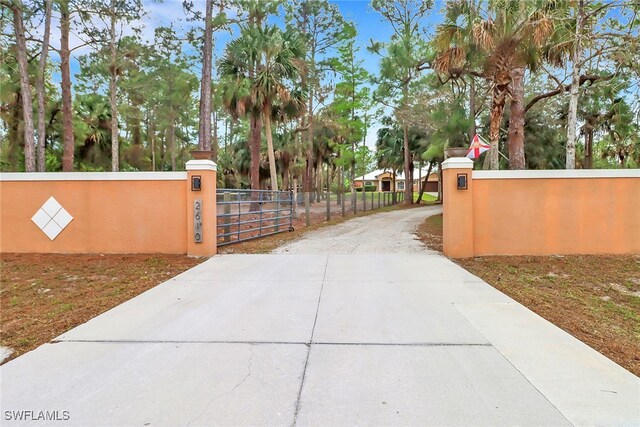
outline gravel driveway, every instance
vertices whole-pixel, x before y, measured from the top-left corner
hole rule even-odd
[[[341,224],[306,234],[302,239],[275,249],[272,253],[325,254],[372,254],[405,253],[435,253],[426,248],[417,238],[415,234],[416,227],[428,217],[442,213],[442,206],[430,206],[426,207],[400,210],[375,214],[350,220]]]

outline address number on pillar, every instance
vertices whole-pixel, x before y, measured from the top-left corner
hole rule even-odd
[[[202,243],[202,199],[194,199],[194,222],[193,220],[194,227],[194,243]]]

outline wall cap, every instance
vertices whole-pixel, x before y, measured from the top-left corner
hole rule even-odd
[[[473,162],[471,159],[463,157],[453,157],[446,160],[442,163],[442,170],[451,169],[473,169]]]
[[[603,178],[640,178],[640,169],[580,169],[576,170],[530,170],[478,171],[472,171],[472,179],[580,179]]]
[[[31,181],[35,182],[42,181],[166,181],[187,180],[187,172],[13,172],[11,173],[0,173],[0,182],[22,181],[23,182]]]
[[[190,160],[186,162],[186,170],[188,171],[201,170],[205,170],[216,171],[217,167],[216,163],[211,160]]]

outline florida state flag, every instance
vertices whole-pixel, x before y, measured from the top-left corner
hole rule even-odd
[[[480,138],[478,134],[475,134],[472,140],[469,151],[467,152],[466,157],[471,159],[475,159],[479,157],[483,153],[490,149],[490,145]]]

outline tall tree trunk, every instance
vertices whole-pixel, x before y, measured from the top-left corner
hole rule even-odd
[[[111,0],[110,33],[110,77],[109,88],[110,96],[111,118],[111,143],[112,165],[112,171],[116,173],[119,169],[119,157],[118,118],[116,94],[117,64],[116,35],[116,0]]]
[[[315,173],[316,187],[315,192],[316,198],[316,202],[320,202],[321,200],[323,185],[323,181],[322,166],[323,166],[321,157],[320,159],[319,157],[316,162]]]
[[[475,81],[472,76],[470,81],[469,98],[469,110],[470,108],[469,115],[470,120],[469,135],[469,141],[471,142],[476,133],[476,111],[475,113],[476,105],[476,98]]]
[[[260,153],[262,120],[260,115],[251,114],[250,119],[250,131],[249,146],[251,162],[250,167],[250,172],[251,190],[260,190],[260,178],[259,174],[260,170]]]
[[[177,157],[175,139],[176,134],[175,129],[175,122],[173,118],[173,113],[172,118],[169,126],[168,143],[168,147],[170,155],[171,166],[171,170],[174,171],[176,170],[176,161]]]
[[[271,111],[270,107],[267,107],[264,112],[264,119],[265,129],[267,144],[267,151],[270,173],[271,190],[276,191],[278,190],[277,172],[276,166],[274,149],[271,130]]]
[[[588,122],[585,131],[585,156],[583,166],[586,169],[593,169],[593,144],[594,130],[593,126]]]
[[[30,172],[35,172],[35,148],[32,98],[27,59],[27,52],[21,3],[15,1],[11,3],[14,21],[14,27],[16,38],[16,57],[18,64],[22,97],[24,137],[25,171]]]
[[[218,114],[214,107],[212,107],[212,112],[211,116],[212,122],[212,131],[211,150],[213,154],[212,156],[214,161],[217,162],[218,151],[219,147],[218,138],[218,131],[217,127],[218,119]]]
[[[152,167],[152,171],[156,171],[156,150],[155,143],[156,139],[155,128],[155,122],[150,117],[148,121],[149,123],[148,130],[147,132],[150,145],[151,153]],[[154,114],[153,110],[151,114]],[[154,118],[154,115],[150,116]]]
[[[405,186],[404,190],[405,198],[404,203],[410,206],[413,202],[412,191],[413,190],[412,185],[412,158],[409,145],[408,130],[408,126],[405,122],[403,125],[403,137],[404,159],[404,170]]]
[[[357,207],[356,205],[357,201],[357,197],[355,189],[355,162],[356,164],[355,155],[355,143],[352,141],[351,146],[353,156],[351,161],[350,180],[351,203],[354,214],[357,213]]]
[[[419,194],[417,199],[417,203],[420,204],[426,187],[428,182],[429,177],[431,173],[434,162],[430,160],[428,169],[425,180],[423,181],[419,181],[421,182]]]
[[[168,141],[168,128],[165,128],[162,133],[163,136],[160,145],[160,154],[159,152],[160,158],[160,165],[159,170],[164,172],[165,168],[166,160],[166,156]]]
[[[132,145],[142,145],[142,113],[139,105],[132,104],[132,116],[131,131]]]
[[[495,84],[493,92],[492,103],[490,111],[490,128],[489,132],[490,144],[490,148],[486,156],[485,162],[488,162],[488,168],[492,170],[499,170],[499,145],[500,127],[502,119],[508,85],[502,84]]]
[[[509,169],[514,170],[525,169],[526,167],[524,148],[524,126],[525,122],[524,113],[524,82],[525,68],[514,68],[511,73],[511,92],[510,115],[508,135],[509,163]]]
[[[397,196],[396,194],[397,190],[397,185],[396,181],[397,175],[397,169],[394,168],[392,172],[393,172],[393,187],[392,200],[394,204],[395,204]]]
[[[205,27],[203,50],[203,58],[201,88],[201,94],[199,106],[199,123],[198,144],[199,150],[211,150],[211,89],[212,67],[212,16],[213,0],[206,0]]]
[[[304,193],[311,193],[313,185],[313,168],[314,164],[313,151],[313,84],[309,74],[313,72],[313,66],[315,63],[315,45],[312,44],[309,53],[309,66],[304,69],[301,78],[301,84],[302,88],[308,95],[308,108],[306,117],[308,126],[307,133],[307,140],[305,168],[302,181]],[[305,37],[309,36],[310,41],[314,39],[308,33],[308,26],[309,18],[306,10],[302,14],[303,21],[300,29]]]
[[[41,51],[41,55],[39,63],[39,71],[36,89],[38,101],[38,135],[37,158],[37,171],[44,172],[46,168],[45,161],[46,135],[45,110],[46,105],[45,94],[45,81],[46,67],[48,56],[50,32],[50,28],[52,4],[52,0],[45,0],[45,9],[43,41]]]
[[[6,151],[7,160],[10,165],[12,171],[19,171],[21,168],[18,164],[19,153],[24,145],[24,131],[21,132],[20,125],[22,121],[22,95],[19,88],[16,94],[15,104],[10,109],[10,118],[7,123],[8,128],[7,133],[8,148]]]
[[[233,145],[235,136],[234,134],[235,130],[234,123],[235,125],[235,120],[231,119],[229,123],[229,132],[228,141],[225,135],[225,154],[229,153],[228,152],[228,147],[229,145]]]
[[[282,172],[283,184],[282,190],[284,191],[288,191],[290,187],[290,180],[289,165],[285,165]]]
[[[306,157],[306,165],[305,174],[303,182],[304,187],[304,191],[309,193],[313,191],[313,172],[314,166],[313,143],[313,129],[312,122],[313,120],[312,113],[309,113],[308,118],[308,128],[307,133],[308,137]],[[312,105],[311,95],[310,95],[309,104],[310,109]]]
[[[72,100],[70,70],[70,52],[69,47],[70,17],[68,0],[60,0],[60,11],[61,47],[60,51],[61,63],[61,88],[62,104],[63,126],[63,152],[62,165],[63,171],[67,172],[73,170],[75,144],[74,139],[72,115]]]
[[[570,91],[569,109],[567,119],[567,132],[566,155],[566,169],[575,169],[575,158],[576,154],[575,150],[576,140],[577,116],[577,109],[579,97],[581,58],[581,32],[584,25],[584,0],[579,0],[577,4],[576,15],[576,24],[574,46],[572,58],[572,81]]]

